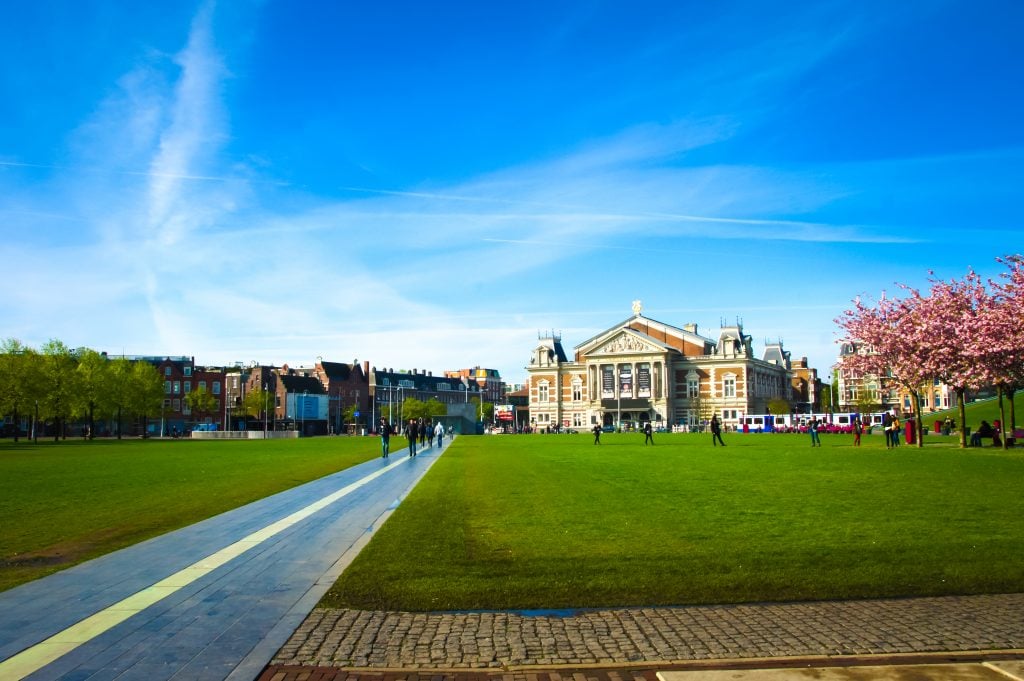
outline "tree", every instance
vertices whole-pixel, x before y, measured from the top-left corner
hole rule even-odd
[[[35,351],[23,345],[17,339],[9,338],[0,343],[0,415],[12,414],[14,425],[14,441],[18,442],[20,434],[20,419],[38,398],[38,376],[39,358]]]
[[[218,404],[216,397],[211,394],[205,387],[201,386],[185,395],[185,402],[189,409],[198,415],[203,415],[208,414],[214,410]]]
[[[785,415],[790,413],[791,407],[790,402],[783,397],[779,396],[776,396],[769,399],[767,403],[767,409],[769,414],[776,415]]]
[[[242,402],[242,411],[246,416],[254,418],[264,418],[264,422],[274,405],[275,397],[274,392],[266,391],[261,388],[257,388],[246,394]]]
[[[123,430],[122,423],[123,412],[131,409],[132,362],[122,357],[111,360],[108,375],[106,402],[116,422],[117,439],[121,439]]]
[[[54,440],[58,441],[66,426],[67,417],[71,414],[76,392],[76,360],[70,349],[59,340],[52,339],[42,346],[41,379],[41,398],[40,403],[45,417],[52,418],[54,423]]]
[[[852,345],[856,350],[842,358],[842,367],[863,374],[886,376],[903,387],[912,395],[913,411],[918,433],[922,432],[920,388],[929,381],[928,368],[930,364],[921,361],[922,354],[926,353],[930,340],[927,336],[928,325],[925,318],[919,313],[921,297],[914,291],[910,298],[901,300],[886,298],[884,293],[875,306],[865,305],[859,298],[855,299],[853,308],[845,311],[836,321],[845,334],[843,341]],[[923,446],[922,438],[917,438],[917,446]]]
[[[109,364],[105,356],[91,349],[84,349],[78,353],[76,370],[77,374],[77,389],[74,396],[73,411],[74,416],[86,416],[88,437],[91,441],[95,436],[95,409],[106,400],[110,389],[110,369]]]
[[[129,399],[130,411],[141,418],[143,433],[146,434],[147,419],[149,415],[161,413],[164,405],[164,382],[156,367],[144,361],[133,362],[129,392]]]
[[[1009,272],[1001,275],[998,281],[989,280],[990,295],[979,303],[978,318],[978,336],[982,341],[972,347],[972,358],[983,381],[996,387],[999,398],[1001,437],[1003,448],[1007,447],[1004,397],[1024,384],[1024,327],[1020,319],[1022,306],[1024,302],[1024,257],[1016,255],[996,260],[1008,266]]]

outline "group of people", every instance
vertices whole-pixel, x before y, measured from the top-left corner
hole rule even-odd
[[[1001,430],[1001,422],[997,420],[993,424],[989,424],[986,420],[982,420],[978,430],[971,434],[971,438],[970,442],[971,446],[982,446],[982,439],[987,438],[992,438],[994,446],[1002,446],[1002,441],[1000,436]]]
[[[445,433],[445,429],[441,421],[437,421],[432,427],[428,419],[419,418],[409,420],[404,429],[404,434],[408,442],[408,457],[417,457],[418,446],[422,448],[427,445],[428,439],[432,445],[435,438],[437,447],[441,448]],[[381,438],[382,452],[382,458],[389,458],[390,450],[390,436],[396,433],[396,429],[385,419],[381,417],[378,427],[378,432]]]
[[[653,424],[648,420],[641,429],[645,436],[644,442],[645,446],[648,444],[654,445],[653,434]],[[601,424],[595,424],[592,429],[594,436],[594,444],[596,445],[600,444],[600,437],[603,430]]]

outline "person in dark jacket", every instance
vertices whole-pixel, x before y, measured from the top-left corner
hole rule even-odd
[[[417,444],[418,434],[417,424],[415,419],[410,419],[410,420],[407,426],[406,435],[408,441],[409,457],[415,457],[417,453]]]
[[[717,446],[720,442],[722,446],[726,446],[721,436],[721,424],[716,413],[712,418],[710,426],[713,437],[713,445]]]

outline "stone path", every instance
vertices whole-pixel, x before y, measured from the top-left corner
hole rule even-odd
[[[290,666],[419,670],[424,677],[432,670],[493,670],[562,665],[577,666],[668,664],[684,661],[880,655],[960,651],[1024,651],[1024,594],[859,601],[626,609],[583,611],[566,617],[507,613],[421,614],[315,609],[272,660],[272,668]]]

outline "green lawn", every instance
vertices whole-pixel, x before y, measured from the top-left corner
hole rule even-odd
[[[657,446],[644,448],[639,434],[606,434],[597,448],[589,435],[484,436],[459,438],[397,510],[324,599],[323,605],[377,609],[420,610],[518,609],[656,605],[1011,592],[1024,591],[1024,450],[957,449],[950,438],[935,438],[923,449],[906,446],[888,452],[880,436],[864,436],[864,447],[852,448],[852,436],[822,435],[823,447],[811,449],[808,436],[725,434],[727,448],[711,448],[709,435],[656,435]]]
[[[82,561],[192,523],[378,456],[378,439],[337,437],[292,440],[228,441],[158,440],[93,441],[69,440],[55,444],[44,440],[37,445],[0,440],[0,591]]]

